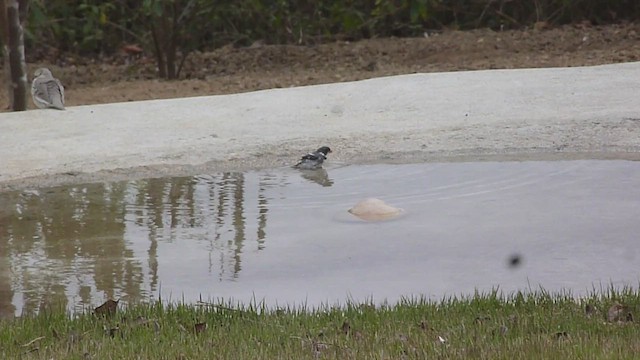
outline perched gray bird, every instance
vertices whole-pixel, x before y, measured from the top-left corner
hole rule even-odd
[[[322,167],[323,162],[327,159],[327,154],[332,152],[330,148],[326,146],[323,146],[316,151],[308,154],[304,155],[300,160],[294,167],[299,169],[308,170],[318,169]]]
[[[50,70],[46,68],[40,68],[35,71],[32,83],[31,92],[34,104],[39,108],[52,108],[62,110],[64,110],[64,88],[60,81],[52,76],[52,74]]]

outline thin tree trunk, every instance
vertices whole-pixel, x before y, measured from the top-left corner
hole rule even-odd
[[[3,55],[3,67],[4,71],[3,78],[3,83],[6,84],[6,89],[8,96],[9,101],[12,101],[13,97],[13,93],[11,85],[10,76],[9,56],[8,39],[8,30],[7,11],[6,0],[0,0],[0,39],[3,45],[2,47]],[[10,109],[11,107],[9,104],[6,109]]]
[[[184,1],[177,0],[160,2],[161,10],[160,15],[153,11],[147,14],[147,18],[149,23],[160,78],[172,80],[178,78],[187,54],[186,45],[179,42],[185,38],[181,32],[182,27],[196,9],[196,0],[191,0],[184,5]],[[182,49],[182,58],[178,59],[178,48]]]
[[[178,37],[177,35],[178,27],[177,23],[178,13],[178,3],[177,1],[173,3],[171,11],[172,17],[172,21],[170,29],[170,32],[167,37],[167,49],[168,47],[167,56],[167,71],[168,79],[172,80],[176,78],[176,53]]]
[[[28,12],[29,5],[29,1],[27,0],[18,0],[19,9],[19,13],[20,23],[23,27],[24,30],[24,24],[25,24]]]
[[[171,79],[171,68],[173,61],[171,57],[170,51],[171,32],[169,20],[170,13],[171,9],[171,5],[165,2],[163,6],[163,13],[160,19],[161,25],[162,41],[161,45],[165,62],[165,79]]]
[[[27,84],[26,65],[24,49],[24,37],[23,28],[20,19],[20,13],[18,0],[6,0],[6,7],[2,10],[6,11],[8,46],[8,54],[10,73],[10,95],[12,100],[11,108],[15,111],[22,111],[26,110],[27,104]]]
[[[158,27],[155,22],[157,20],[151,16],[150,23],[151,21],[151,27],[152,37],[154,45],[156,57],[159,73],[159,78],[166,78],[166,69],[163,46],[161,45],[162,40],[160,34],[162,30],[158,30]]]

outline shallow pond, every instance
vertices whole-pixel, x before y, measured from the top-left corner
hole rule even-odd
[[[107,297],[131,301],[158,298],[190,302],[223,298],[241,301],[264,300],[268,305],[333,303],[354,300],[394,301],[403,296],[422,295],[433,298],[500,288],[504,293],[520,289],[570,290],[577,295],[612,284],[637,286],[640,279],[638,234],[640,230],[640,162],[623,161],[559,161],[555,162],[490,162],[330,167],[324,172],[302,172],[286,168],[244,173],[230,173],[50,188],[0,194],[0,315],[7,316],[33,311],[47,304],[60,303],[75,311],[102,303]],[[346,210],[362,199],[374,196],[406,211],[399,219],[369,223],[353,218]]]

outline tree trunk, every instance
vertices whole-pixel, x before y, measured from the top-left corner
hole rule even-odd
[[[162,6],[160,15],[152,12],[148,17],[158,68],[160,78],[171,80],[177,79],[178,75],[177,54],[180,39],[179,28],[179,11],[182,3],[178,1],[162,1],[161,6]]]
[[[3,78],[3,83],[6,84],[6,89],[8,96],[9,102],[12,98],[11,82],[9,81],[10,77],[9,57],[8,40],[8,28],[6,0],[0,0],[0,41],[2,42],[3,60],[3,65],[4,73],[2,74]],[[10,109],[10,105],[5,108]]]
[[[172,19],[169,36],[167,36],[168,41],[167,46],[167,75],[170,80],[176,79],[176,56],[178,37],[178,27],[177,23],[178,13],[178,3],[177,1],[173,3],[171,11]]]
[[[158,29],[162,27],[155,24],[156,18],[151,17],[150,21],[151,25],[151,30],[154,46],[157,64],[158,65],[159,77],[164,79],[167,77],[166,72],[165,57],[162,43],[163,39],[161,38],[162,30]]]
[[[4,0],[2,11],[4,12],[2,20],[6,20],[5,24],[6,28],[5,56],[8,58],[10,75],[9,88],[9,93],[11,101],[11,108],[15,111],[24,111],[27,107],[27,84],[26,65],[24,49],[24,37],[23,28],[20,19],[21,12],[18,0]],[[26,5],[26,1],[21,2]]]

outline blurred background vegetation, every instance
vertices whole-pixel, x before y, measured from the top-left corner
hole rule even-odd
[[[136,0],[30,0],[25,29],[26,60],[33,61],[61,53],[70,53],[86,56],[108,56],[132,44],[155,55],[160,77],[175,78],[179,76],[181,64],[188,53],[194,50],[206,51],[225,45],[248,46],[257,41],[269,44],[314,44],[337,40],[355,40],[374,37],[402,36],[421,36],[426,32],[444,29],[468,29],[486,27],[497,30],[587,22],[596,25],[640,20],[640,0],[339,0]]]
[[[144,47],[152,47],[154,22],[166,22],[163,30],[180,39],[180,47],[207,50],[231,43],[245,45],[259,40],[269,43],[287,43],[310,44],[344,38],[353,40],[372,37],[403,36],[420,36],[427,30],[446,28],[465,29],[484,27],[499,29],[521,28],[542,21],[555,25],[585,21],[600,24],[640,19],[640,1],[636,0],[351,0],[144,0],[132,1],[128,0],[31,0],[26,27],[26,49],[54,47],[60,50],[89,55],[116,51],[125,43],[138,43]]]

